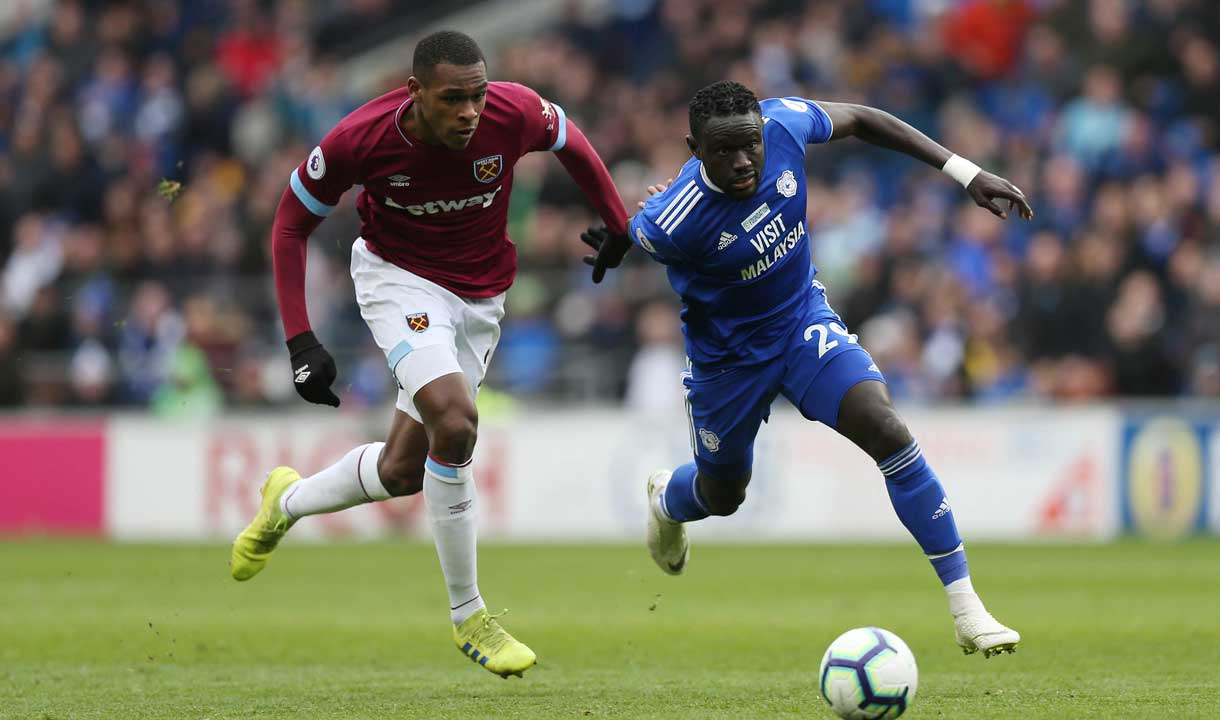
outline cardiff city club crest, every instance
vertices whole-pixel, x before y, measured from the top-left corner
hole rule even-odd
[[[425,312],[406,315],[406,320],[409,328],[413,331],[418,333],[427,330],[430,324],[428,314]]]
[[[778,192],[785,197],[790,198],[794,196],[798,190],[798,184],[793,172],[785,169],[778,179],[776,184]]]
[[[501,174],[503,167],[502,155],[497,154],[492,156],[485,157],[474,161],[473,166],[473,171],[475,179],[481,183],[490,183],[497,179]]]

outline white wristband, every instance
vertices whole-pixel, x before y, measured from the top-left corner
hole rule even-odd
[[[953,153],[941,169],[964,187],[968,186],[981,170],[981,168],[972,162]]]

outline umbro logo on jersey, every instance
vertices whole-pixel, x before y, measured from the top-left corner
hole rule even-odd
[[[730,246],[738,237],[737,235],[726,232],[722,232],[716,250],[721,251]]]
[[[942,498],[940,505],[936,511],[932,514],[931,519],[936,520],[948,514],[951,510],[950,506],[947,501],[947,498]]]
[[[391,187],[405,187],[409,186],[410,176],[399,174],[388,176],[389,183]]]
[[[297,384],[303,384],[307,381],[311,374],[308,364],[296,369],[294,381]]]

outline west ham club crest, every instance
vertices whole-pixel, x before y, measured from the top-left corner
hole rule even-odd
[[[425,331],[430,325],[427,312],[406,315],[406,320],[409,328],[413,331],[419,333]]]
[[[502,171],[503,165],[502,155],[498,154],[473,161],[473,171],[475,179],[481,183],[490,183],[496,180],[500,175]]]

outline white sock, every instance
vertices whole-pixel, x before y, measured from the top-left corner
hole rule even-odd
[[[984,609],[981,600],[975,592],[969,576],[952,582],[945,586],[949,602],[951,614],[955,617],[965,613],[980,609]]]
[[[665,493],[662,492],[657,495],[655,499],[650,499],[650,503],[653,513],[664,519],[672,520],[665,505]]]
[[[377,472],[377,463],[385,443],[376,442],[357,447],[345,454],[338,462],[315,474],[300,480],[289,489],[280,500],[280,510],[294,520],[305,516],[333,512],[360,504],[388,499],[391,495],[383,486]]]
[[[477,587],[477,495],[470,461],[460,467],[440,463],[430,456],[426,459],[423,490],[427,515],[432,528],[434,540],[449,595],[452,621],[456,626],[485,606]]]

